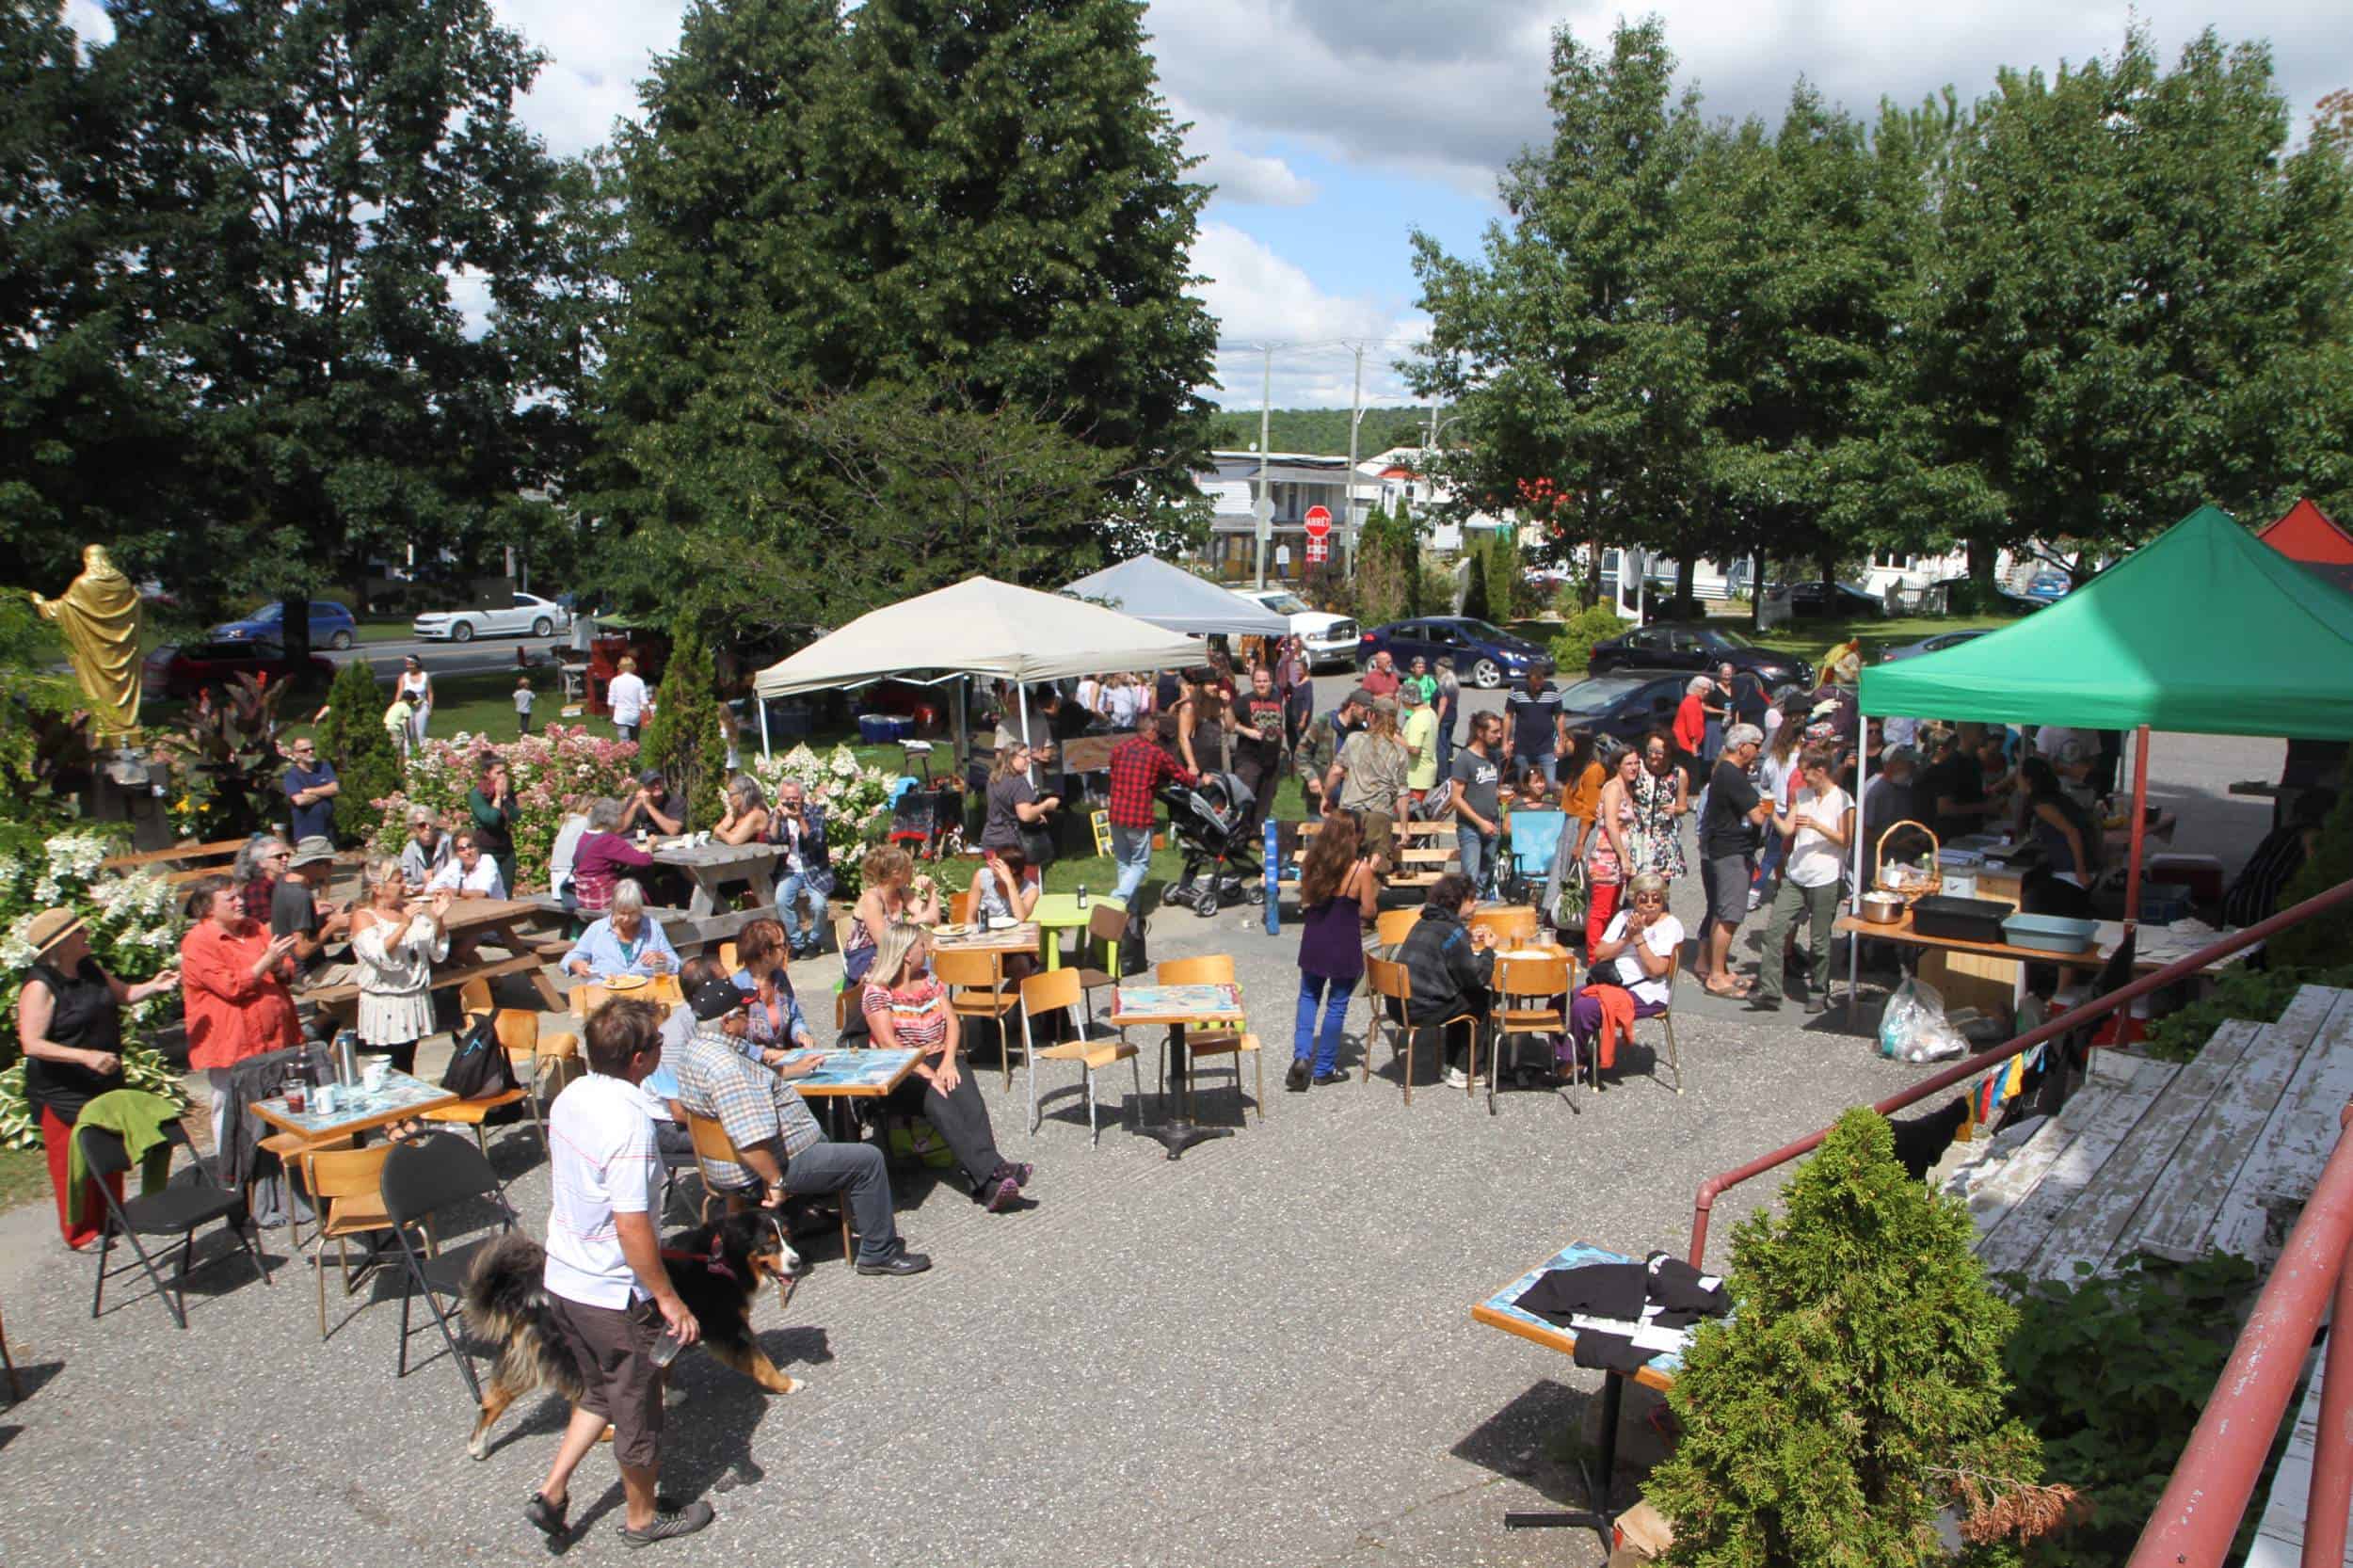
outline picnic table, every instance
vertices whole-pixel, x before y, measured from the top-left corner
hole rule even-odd
[[[1050,893],[1040,895],[1033,908],[1032,919],[1043,934],[1044,968],[1049,971],[1059,968],[1061,943],[1058,933],[1064,929],[1086,930],[1094,906],[1100,905],[1124,913],[1127,908],[1125,902],[1113,896],[1091,893],[1088,907],[1080,908],[1075,894]],[[1111,957],[1111,973],[1117,976],[1117,958],[1115,951]]]
[[[1239,985],[1232,983],[1161,984],[1144,980],[1116,984],[1111,1024],[1123,1033],[1129,1027],[1162,1025],[1168,1027],[1167,1087],[1172,1119],[1143,1129],[1145,1135],[1162,1144],[1171,1161],[1179,1159],[1185,1150],[1199,1142],[1231,1136],[1233,1128],[1201,1126],[1183,1118],[1190,1067],[1186,1031],[1198,1025],[1240,1027],[1247,1021]]]
[[[443,921],[454,945],[462,938],[477,942],[488,940],[508,949],[513,955],[504,960],[436,966],[429,988],[440,991],[461,986],[472,979],[488,980],[510,974],[527,974],[545,1007],[552,1012],[565,1008],[565,998],[546,974],[546,961],[519,929],[526,922],[540,920],[544,912],[537,903],[528,900],[459,899],[452,903]],[[308,1000],[331,1012],[355,1011],[360,991],[357,983],[346,983],[296,991],[296,1000]]]
[[[128,854],[108,857],[101,862],[102,869],[120,872],[187,861],[232,860],[248,840],[242,838],[201,843],[180,843],[162,849]]]
[[[1519,1306],[1519,1299],[1548,1271],[1637,1261],[1627,1256],[1586,1242],[1574,1241],[1470,1309],[1475,1321],[1573,1357],[1577,1347],[1576,1333]],[[1587,1484],[1589,1508],[1581,1511],[1508,1511],[1505,1515],[1506,1528],[1586,1528],[1600,1532],[1606,1551],[1611,1544],[1610,1484],[1614,1472],[1625,1374],[1606,1368],[1599,1453],[1593,1466],[1580,1465]],[[1662,1393],[1670,1389],[1682,1368],[1682,1350],[1660,1348],[1631,1376],[1633,1380]],[[1651,1330],[1653,1334],[1680,1336],[1681,1331]]]
[[[758,842],[736,845],[716,841],[698,843],[688,838],[656,842],[648,849],[654,863],[683,871],[694,885],[686,913],[697,919],[721,913],[720,889],[734,883],[747,884],[757,904],[766,909],[775,905],[774,869],[783,854],[782,846]]]
[[[1937,986],[1948,1007],[1993,1002],[2015,1007],[2023,996],[2025,964],[2040,964],[2078,970],[2097,969],[2122,945],[2123,926],[2120,921],[2100,921],[2091,951],[2072,955],[2000,943],[1921,935],[1913,929],[1913,914],[1909,907],[1893,924],[1875,924],[1849,912],[1838,916],[1833,935],[1890,941],[1947,958],[1953,955],[1988,962],[1973,969],[1923,968],[1922,982]],[[2172,936],[2169,927],[2140,925],[2133,966],[2137,973],[2153,972],[2220,938],[2220,931],[2200,938]],[[2248,956],[2240,952],[2206,968],[2207,976]],[[1850,984],[1843,1005],[1850,1020],[1856,999],[1856,988]]]

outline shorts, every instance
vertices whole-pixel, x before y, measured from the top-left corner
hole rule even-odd
[[[1748,893],[1752,877],[1752,865],[1748,856],[1744,854],[1710,857],[1703,861],[1702,873],[1706,901],[1706,920],[1737,925],[1748,914]]]
[[[1374,809],[1367,809],[1356,813],[1361,832],[1363,852],[1367,856],[1388,857],[1388,872],[1393,875],[1397,870],[1395,862],[1395,816],[1392,812]]]
[[[663,1422],[663,1372],[651,1361],[651,1352],[664,1326],[659,1311],[648,1298],[621,1310],[580,1303],[551,1293],[547,1298],[564,1345],[579,1368],[584,1390],[579,1408],[606,1418],[615,1428],[614,1453],[618,1464],[644,1469],[655,1468]]]

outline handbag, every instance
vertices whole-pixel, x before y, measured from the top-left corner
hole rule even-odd
[[[1046,822],[1021,824],[1018,829],[1019,842],[1023,856],[1030,866],[1041,870],[1053,863],[1057,856],[1052,831]]]

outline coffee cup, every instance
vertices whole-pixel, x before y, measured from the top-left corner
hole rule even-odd
[[[384,1085],[390,1067],[389,1060],[380,1056],[366,1058],[362,1067],[362,1081],[366,1090],[371,1093],[378,1092]]]
[[[331,1083],[322,1083],[312,1090],[310,1096],[312,1113],[322,1116],[331,1114],[336,1108],[339,1085]]]

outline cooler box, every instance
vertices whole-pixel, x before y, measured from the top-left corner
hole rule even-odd
[[[2176,885],[2144,886],[2140,888],[2138,920],[2143,924],[2167,926],[2192,914],[2193,900],[2188,887]]]
[[[2224,869],[2218,857],[2207,855],[2176,853],[2149,856],[2144,863],[2144,884],[2184,885],[2197,903],[2219,903],[2225,892]]]
[[[911,718],[893,714],[868,713],[857,715],[857,724],[862,743],[870,744],[888,744],[910,738],[914,730],[914,722]]]
[[[1919,898],[1913,905],[1913,930],[1919,935],[1955,940],[1998,944],[2004,941],[2002,922],[2014,912],[2009,904],[1944,895],[1931,895]]]

